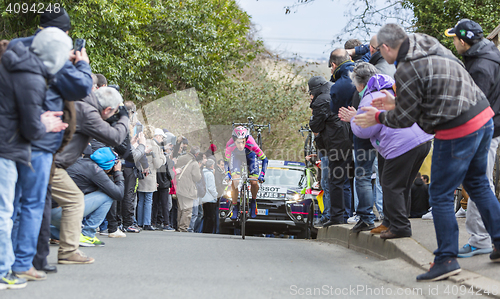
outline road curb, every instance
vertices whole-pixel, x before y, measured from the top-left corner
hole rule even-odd
[[[352,225],[344,224],[346,225],[336,225],[325,228],[319,228],[317,236],[317,240],[323,242],[337,244],[356,251],[374,256],[381,259],[389,259],[400,258],[413,265],[427,271],[434,258],[434,254],[412,238],[405,238],[384,240],[378,236],[365,231],[354,235],[350,231]],[[500,298],[500,282],[473,272],[462,269],[461,274],[448,278],[453,282],[464,285],[468,287],[473,287],[485,294],[494,298]],[[496,296],[491,294],[496,292]]]

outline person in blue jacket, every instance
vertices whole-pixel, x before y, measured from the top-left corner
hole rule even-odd
[[[24,233],[29,230],[30,244],[36,248],[36,254],[33,259],[32,263],[35,268],[49,273],[58,271],[56,267],[48,265],[46,258],[49,253],[50,223],[51,199],[51,189],[48,183],[52,178],[51,169],[53,156],[61,147],[63,139],[70,139],[76,125],[76,115],[73,102],[78,101],[87,96],[92,90],[92,80],[89,60],[84,47],[81,52],[73,52],[64,63],[61,69],[57,72],[49,85],[42,107],[43,111],[58,111],[69,110],[70,114],[65,112],[64,119],[70,125],[65,131],[45,134],[42,138],[31,143],[33,154],[31,165],[42,165],[33,172],[28,171],[18,182],[19,187],[16,193],[16,207],[14,215],[14,231],[19,236],[28,236]],[[8,49],[14,48],[19,43],[29,48],[38,34],[47,28],[58,28],[67,34],[71,28],[69,16],[62,6],[58,13],[53,10],[44,11],[41,15],[39,28],[33,36],[15,39],[10,42]],[[26,224],[19,211],[29,209],[28,201],[45,203],[42,222],[39,231]],[[30,194],[28,190],[21,188],[22,185],[38,190],[36,198],[28,198],[26,194]],[[16,241],[19,245],[28,244],[25,240],[20,239]],[[34,233],[38,237],[38,241],[32,239]],[[46,184],[46,178],[50,178]]]
[[[45,273],[36,271],[31,265],[34,254],[37,235],[30,234],[30,230],[37,230],[40,225],[44,202],[40,202],[35,182],[29,182],[30,187],[26,189],[26,197],[30,199],[23,205],[21,213],[21,226],[19,231],[23,230],[23,234],[18,237],[16,231],[12,232],[12,224],[11,219],[15,206],[14,201],[16,191],[30,174],[36,171],[40,165],[51,164],[38,153],[31,150],[30,141],[42,138],[48,132],[59,132],[67,127],[58,116],[62,115],[62,111],[42,112],[42,104],[45,98],[47,82],[51,81],[52,77],[63,65],[71,48],[71,39],[61,30],[54,28],[34,38],[31,47],[27,48],[22,44],[18,44],[5,52],[2,57],[0,67],[0,93],[1,97],[0,112],[0,135],[0,167],[3,177],[1,181],[0,204],[0,289],[13,288],[20,288],[26,286],[26,280],[45,279]]]

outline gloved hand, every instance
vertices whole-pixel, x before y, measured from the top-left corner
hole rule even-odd
[[[127,109],[124,105],[120,105],[118,109],[118,115],[121,119],[122,116],[126,116],[128,119],[129,115]]]
[[[261,172],[261,173],[258,178],[259,183],[263,183],[265,182],[264,175],[265,177],[265,173]]]

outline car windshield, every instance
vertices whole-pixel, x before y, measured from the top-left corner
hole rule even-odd
[[[286,187],[291,188],[304,187],[302,186],[305,182],[305,180],[301,179],[304,173],[303,169],[299,169],[280,167],[268,167],[265,176],[265,183],[262,185],[273,186]]]

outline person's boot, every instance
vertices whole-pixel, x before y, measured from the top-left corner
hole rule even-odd
[[[253,198],[250,202],[250,217],[252,218],[256,218],[257,215],[256,214],[257,210],[256,212],[256,200],[254,199]]]
[[[233,212],[231,217],[229,218],[232,220],[237,220],[238,215],[239,211],[239,203],[233,206]]]

